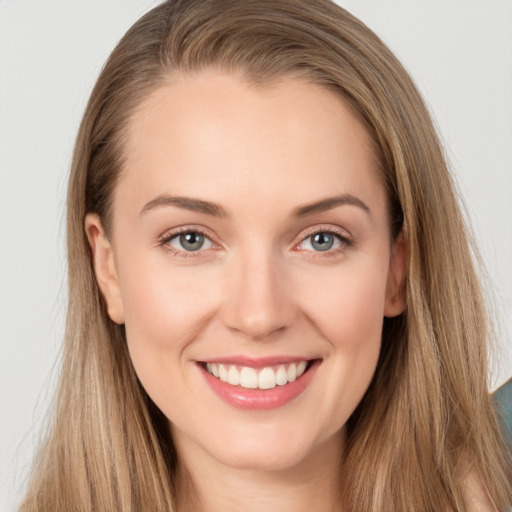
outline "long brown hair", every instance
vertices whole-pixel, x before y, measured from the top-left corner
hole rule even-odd
[[[127,351],[123,327],[111,322],[95,280],[83,222],[88,211],[98,213],[108,233],[110,228],[112,193],[123,172],[123,136],[136,106],[174,73],[195,73],[212,66],[227,72],[238,72],[249,82],[265,84],[284,76],[296,76],[335,91],[360,117],[373,139],[390,204],[392,235],[402,232],[407,242],[406,310],[400,317],[385,320],[380,359],[372,384],[349,421],[345,460],[345,504],[350,511],[467,511],[464,489],[466,473],[477,474],[499,511],[510,505],[510,466],[488,394],[486,347],[489,336],[488,321],[465,224],[440,144],[424,102],[406,71],[379,38],[361,22],[329,0],[172,0],[155,7],[130,28],[110,56],[92,92],[76,141],[69,184],[67,223],[69,300],[62,373],[52,426],[36,460],[22,511],[175,510],[173,482],[179,466],[165,419],[138,382]]]

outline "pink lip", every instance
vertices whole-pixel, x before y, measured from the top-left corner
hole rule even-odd
[[[267,390],[253,389],[248,389],[231,385],[220,380],[209,373],[202,364],[197,364],[200,370],[211,389],[222,399],[232,405],[240,409],[251,410],[269,410],[283,406],[295,399],[304,391],[312,379],[322,360],[318,359],[311,363],[307,371],[293,382]],[[230,364],[240,364],[240,358],[222,359],[222,362]],[[263,366],[270,366],[275,359],[269,358]],[[305,359],[293,359],[289,362],[295,362]],[[254,367],[260,367],[260,359]],[[279,358],[279,362],[283,363],[283,358]],[[243,365],[249,366],[246,360]],[[214,359],[207,362],[216,362]]]

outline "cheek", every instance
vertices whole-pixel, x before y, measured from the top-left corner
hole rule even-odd
[[[384,314],[387,269],[381,269],[382,265],[371,266],[367,265],[358,267],[346,267],[330,274],[329,279],[323,281],[327,284],[321,288],[313,285],[315,281],[313,274],[307,279],[313,281],[308,285],[302,287],[310,292],[305,294],[302,301],[303,307],[316,326],[333,346],[357,351],[380,346],[381,333]]]
[[[201,330],[212,314],[212,305],[215,300],[211,295],[210,275],[199,275],[197,271],[185,268],[173,270],[164,258],[149,259],[137,258],[132,254],[130,259],[120,263],[120,279],[125,315],[125,325],[128,348],[136,372],[147,392],[157,403],[161,400],[158,395],[168,389],[170,384],[179,387],[181,372],[186,361],[184,354],[188,347],[197,337]]]
[[[369,386],[374,374],[380,352],[384,313],[386,281],[382,276],[387,274],[377,267],[373,270],[368,268],[361,272],[356,269],[343,269],[336,275],[332,275],[329,282],[328,291],[321,292],[316,288],[309,287],[314,293],[302,297],[303,310],[322,337],[329,345],[328,356],[324,362],[328,380],[322,391],[323,400],[318,406],[317,413],[328,423],[327,435],[332,435],[344,425],[359,403]]]
[[[191,267],[175,268],[170,265],[165,256],[160,256],[155,258],[133,257],[123,265],[120,265],[120,274],[121,290],[126,317],[126,328],[143,337],[153,334],[145,341],[168,344],[170,339],[184,339],[194,334],[189,330],[199,323],[202,316],[207,316],[212,299],[210,283],[214,277],[204,272],[200,273]]]

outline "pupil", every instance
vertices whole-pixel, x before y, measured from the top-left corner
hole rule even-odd
[[[196,251],[200,249],[204,243],[204,236],[198,233],[191,232],[180,235],[180,242],[182,246],[185,250],[192,251]]]
[[[332,235],[328,233],[318,233],[313,236],[312,245],[315,250],[321,251],[325,251],[331,249],[333,245],[334,239]]]

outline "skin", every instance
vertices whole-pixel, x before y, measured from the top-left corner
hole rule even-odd
[[[317,510],[337,510],[345,423],[361,399],[371,381],[378,358],[383,317],[399,315],[405,306],[402,290],[406,253],[404,239],[390,240],[387,202],[368,134],[361,123],[341,99],[323,88],[289,77],[262,88],[255,88],[235,76],[211,70],[192,76],[175,76],[145,99],[133,115],[125,145],[126,164],[114,194],[112,231],[107,238],[97,215],[88,214],[85,227],[92,251],[97,278],[113,321],[125,324],[129,351],[139,379],[152,399],[170,420],[172,436],[188,477],[177,484],[182,496],[194,496],[193,501],[180,500],[180,510]],[[284,406],[266,411],[245,411],[224,402],[207,386],[196,361],[233,356],[291,356],[322,361],[302,395]],[[189,210],[178,205],[150,203],[163,195],[194,198],[215,203],[226,213],[224,217]],[[202,250],[187,253],[174,235],[176,229],[203,230],[208,238]],[[366,205],[344,204],[298,217],[296,209],[329,198],[348,194]],[[319,252],[311,243],[312,233],[335,231],[334,249]]]

